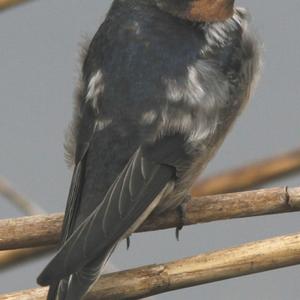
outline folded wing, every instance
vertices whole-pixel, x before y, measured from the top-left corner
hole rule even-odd
[[[142,215],[148,209],[159,194],[176,174],[176,169],[170,165],[159,162],[161,157],[162,149],[174,153],[175,149],[169,148],[170,144],[159,150],[159,156],[157,160],[149,159],[141,148],[137,150],[123,170],[109,189],[105,197],[94,211],[73,233],[66,241],[56,255],[40,275],[37,282],[42,285],[54,284],[58,280],[78,271],[98,257],[104,257],[107,252],[138,223]]]

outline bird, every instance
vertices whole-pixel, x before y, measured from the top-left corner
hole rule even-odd
[[[66,154],[73,169],[73,173],[65,213],[60,246],[56,254],[38,277],[37,282],[43,286],[49,285],[48,300],[82,300],[101,273],[103,267],[120,241],[129,237],[145,220],[150,214],[161,214],[170,209],[182,209],[189,197],[192,184],[216,152],[250,97],[259,76],[261,63],[261,45],[256,33],[251,28],[249,11],[235,6],[234,0],[114,0],[102,24],[84,51],[73,116],[66,143]]]

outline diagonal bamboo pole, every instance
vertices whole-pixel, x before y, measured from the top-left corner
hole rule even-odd
[[[15,190],[8,181],[4,178],[0,177],[0,194],[12,203],[24,213],[27,215],[31,215],[42,214],[46,212],[35,203],[31,200],[28,199]]]
[[[8,200],[27,215],[33,215],[45,213],[38,205],[31,200],[28,199],[21,194],[15,189],[11,185],[5,178],[0,177],[0,194]],[[0,270],[6,269],[18,263],[30,260],[30,259],[39,257],[50,252],[54,248],[44,247],[39,248],[29,248],[23,249],[9,250],[0,252]]]
[[[193,198],[187,205],[184,224],[188,225],[219,220],[279,213],[291,212],[300,210],[300,187],[298,188],[277,188],[220,195]],[[4,250],[39,246],[52,245],[58,242],[62,223],[63,214],[46,215],[27,217],[15,219],[8,219],[0,220],[0,250]],[[164,229],[178,226],[180,222],[177,211],[171,211],[159,216],[152,216],[137,230],[140,232]]]
[[[29,261],[34,257],[35,259],[45,255],[54,251],[54,247],[37,247],[33,248],[29,248],[12,250],[0,251],[0,271],[3,271],[21,263],[23,263]]]
[[[272,180],[292,174],[297,171],[300,171],[300,149],[298,149],[288,153],[279,155],[263,160],[235,169],[227,171],[219,175],[213,176],[195,184],[192,192],[193,196],[197,196],[217,194],[231,192],[235,192],[247,189],[257,185],[272,181]]]
[[[0,11],[8,8],[12,8],[12,7],[17,5],[27,3],[25,2],[33,1],[31,0],[0,0]]]
[[[298,234],[283,236],[246,244],[240,246],[199,255],[163,264],[145,266],[130,270],[110,274],[102,276],[94,286],[85,299],[87,300],[100,299],[104,300],[127,299],[137,299],[170,291],[212,282],[289,266],[293,265],[300,264],[300,232]],[[0,300],[45,300],[47,288],[39,288],[0,296]]]

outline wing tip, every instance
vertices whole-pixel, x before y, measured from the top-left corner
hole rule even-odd
[[[49,276],[47,276],[47,272],[45,275],[44,272],[42,272],[37,278],[37,280],[36,280],[39,285],[42,286],[46,286],[50,285],[50,281],[51,281]]]
[[[53,269],[51,264],[49,264],[39,275],[37,278],[37,283],[41,286],[47,286],[51,284],[55,281],[54,278],[54,272],[52,272],[52,268]]]

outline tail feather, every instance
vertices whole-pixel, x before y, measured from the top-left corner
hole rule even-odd
[[[57,295],[59,284],[59,282],[55,283],[54,283],[50,285],[47,297],[47,300],[55,300],[57,299]]]

